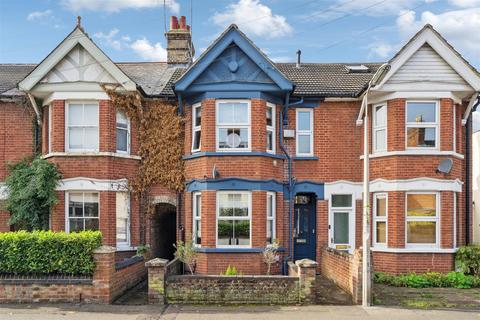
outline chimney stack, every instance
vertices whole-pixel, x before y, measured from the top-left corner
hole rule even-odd
[[[170,65],[180,65],[187,66],[192,63],[194,54],[194,49],[191,35],[190,26],[186,24],[186,17],[181,15],[180,20],[175,16],[170,16],[170,30],[166,32],[167,46],[167,63]]]

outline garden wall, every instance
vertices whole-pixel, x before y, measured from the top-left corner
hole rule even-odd
[[[102,246],[94,252],[94,258],[96,265],[96,269],[92,277],[55,276],[57,275],[43,276],[27,276],[7,275],[5,274],[0,276],[0,303],[20,303],[47,302],[51,303],[66,302],[110,303],[120,296],[124,292],[137,284],[145,278],[146,270],[144,263],[143,258],[134,258],[128,259],[115,263],[115,248]]]
[[[361,303],[362,287],[361,289],[362,277],[362,254],[360,250],[355,250],[353,254],[349,254],[348,252],[337,250],[327,247],[321,251],[321,274],[330,279],[340,287],[352,295],[352,299],[354,303]]]

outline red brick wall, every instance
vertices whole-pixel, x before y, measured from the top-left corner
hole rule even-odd
[[[421,273],[434,271],[435,272],[448,272],[454,270],[454,254],[446,253],[403,253],[373,252],[373,267],[374,271],[385,272],[395,274],[399,274],[412,272]]]

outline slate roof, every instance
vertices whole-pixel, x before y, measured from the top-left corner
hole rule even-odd
[[[0,64],[0,94],[9,96],[20,95],[22,94],[16,87],[19,82],[28,74],[35,68],[36,64]]]

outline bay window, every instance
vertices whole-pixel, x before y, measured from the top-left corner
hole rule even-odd
[[[313,109],[296,109],[296,152],[297,156],[313,156]]]
[[[67,215],[66,232],[76,232],[88,230],[99,230],[99,194],[94,192],[68,192],[67,195],[68,210]]]
[[[407,246],[428,246],[432,247],[437,246],[438,242],[439,214],[438,210],[439,206],[439,195],[436,193],[406,193],[406,240]]]
[[[251,192],[229,191],[217,192],[217,247],[251,247]]]
[[[276,125],[275,118],[275,105],[271,104],[272,103],[267,103],[266,110],[266,142],[267,148],[266,146],[266,151],[271,153],[275,153],[275,123]]]
[[[193,242],[194,246],[201,246],[201,204],[202,206],[201,198],[201,194],[202,193],[198,192],[197,193],[193,193],[193,209],[192,230],[192,234]]]
[[[276,212],[275,193],[271,192],[267,192],[267,206],[266,204],[267,211],[266,215],[267,221],[267,225],[266,240],[267,244],[272,244],[273,242],[276,238]]]
[[[438,103],[434,101],[430,102],[423,101],[419,102],[408,101],[406,105],[406,148],[438,148],[439,124],[439,120]]]
[[[201,103],[193,105],[192,110],[192,152],[196,152],[200,151],[201,145]]]
[[[130,198],[128,192],[116,192],[116,239],[117,247],[130,247]]]
[[[121,111],[117,111],[116,116],[116,148],[117,152],[125,153],[129,153],[129,138],[130,134],[129,129],[129,122],[125,112]]]
[[[249,151],[251,147],[250,108],[250,101],[217,101],[216,106],[216,121],[217,151]]]
[[[98,151],[99,147],[99,108],[98,103],[72,103],[67,104],[67,119],[66,123],[67,133],[66,146],[68,151]]]
[[[387,194],[382,193],[380,194],[374,194],[373,213],[373,225],[374,231],[373,229],[374,238],[373,236],[374,241],[373,242],[375,246],[387,246],[387,223],[388,207]]]
[[[374,106],[373,127],[373,152],[387,151],[387,105]]]
[[[354,209],[353,198],[351,194],[335,194],[331,196],[330,207],[330,214],[329,216],[330,222],[329,226],[330,236],[329,242],[331,247],[340,250],[349,250],[353,249],[353,244],[354,238],[353,234],[355,225],[354,224]]]

